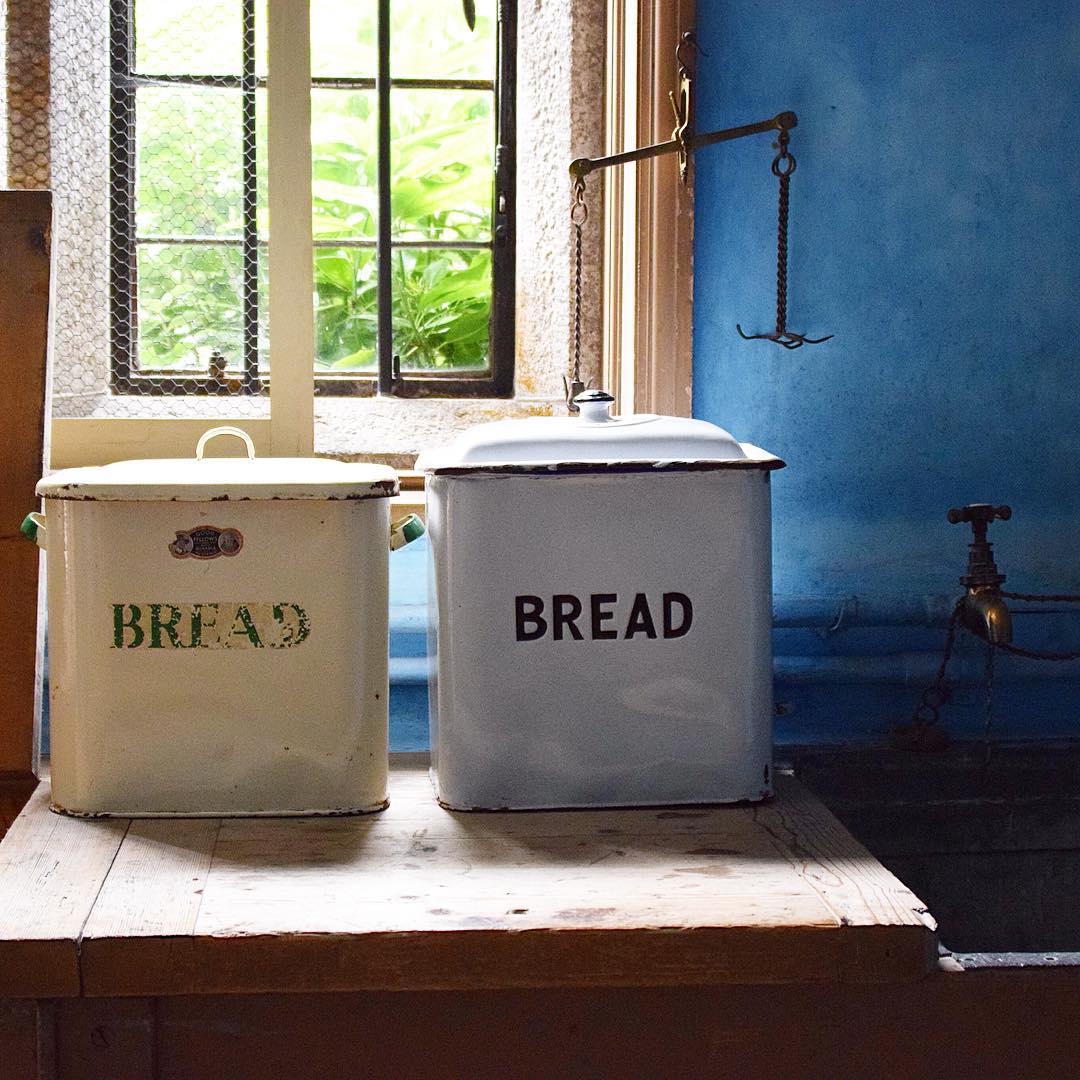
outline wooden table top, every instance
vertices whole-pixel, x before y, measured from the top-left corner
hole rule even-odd
[[[413,764],[392,769],[389,809],[364,817],[288,819],[74,819],[49,812],[47,783],[41,784],[0,845],[0,995],[30,997],[161,995],[246,992],[621,986],[828,981],[901,982],[923,978],[936,960],[936,925],[919,899],[859,845],[797,780],[780,774],[776,799],[758,806],[518,813],[453,813],[437,806],[424,767]]]

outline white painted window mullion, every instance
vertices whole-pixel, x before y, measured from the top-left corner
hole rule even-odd
[[[308,456],[314,452],[314,327],[311,144],[311,72],[309,0],[268,0],[268,80],[269,296],[271,447],[273,456]]]

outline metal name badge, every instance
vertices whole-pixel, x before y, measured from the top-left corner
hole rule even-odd
[[[203,560],[215,559],[221,556],[234,556],[242,549],[244,541],[242,534],[234,528],[219,528],[212,526],[199,526],[188,531],[176,531],[176,538],[168,544],[170,553],[177,559],[192,558]]]

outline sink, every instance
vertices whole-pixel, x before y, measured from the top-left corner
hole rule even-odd
[[[941,941],[965,967],[1055,966],[1080,964],[1080,740],[992,744],[989,755],[982,744],[960,744],[940,753],[914,753],[882,747],[839,748],[819,747],[784,748],[796,773],[827,805],[852,834],[924,901],[938,922]]]

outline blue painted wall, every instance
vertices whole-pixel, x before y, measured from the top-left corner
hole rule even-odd
[[[1010,502],[1015,517],[993,528],[997,554],[1013,589],[1080,592],[1080,335],[1080,143],[1073,126],[1080,111],[1080,4],[880,0],[805,4],[795,0],[698,0],[700,130],[730,126],[793,108],[801,118],[790,147],[800,162],[792,183],[789,326],[835,340],[794,352],[738,339],[734,327],[773,328],[776,194],[767,136],[702,151],[697,159],[694,412],[786,458],[789,468],[775,478],[775,592],[781,596],[918,595],[954,593],[965,558],[965,537],[943,519],[947,507],[973,501]],[[892,629],[827,640],[778,631],[777,651],[797,654],[936,649],[941,632]],[[836,692],[802,710],[807,732],[831,709],[833,731],[879,731],[911,701],[901,693],[838,708]],[[1013,733],[1079,731],[1076,688],[1058,682],[1044,694],[1038,723],[1007,717]],[[1039,644],[1080,645],[1080,622],[1052,616],[1018,621],[1018,636]]]

